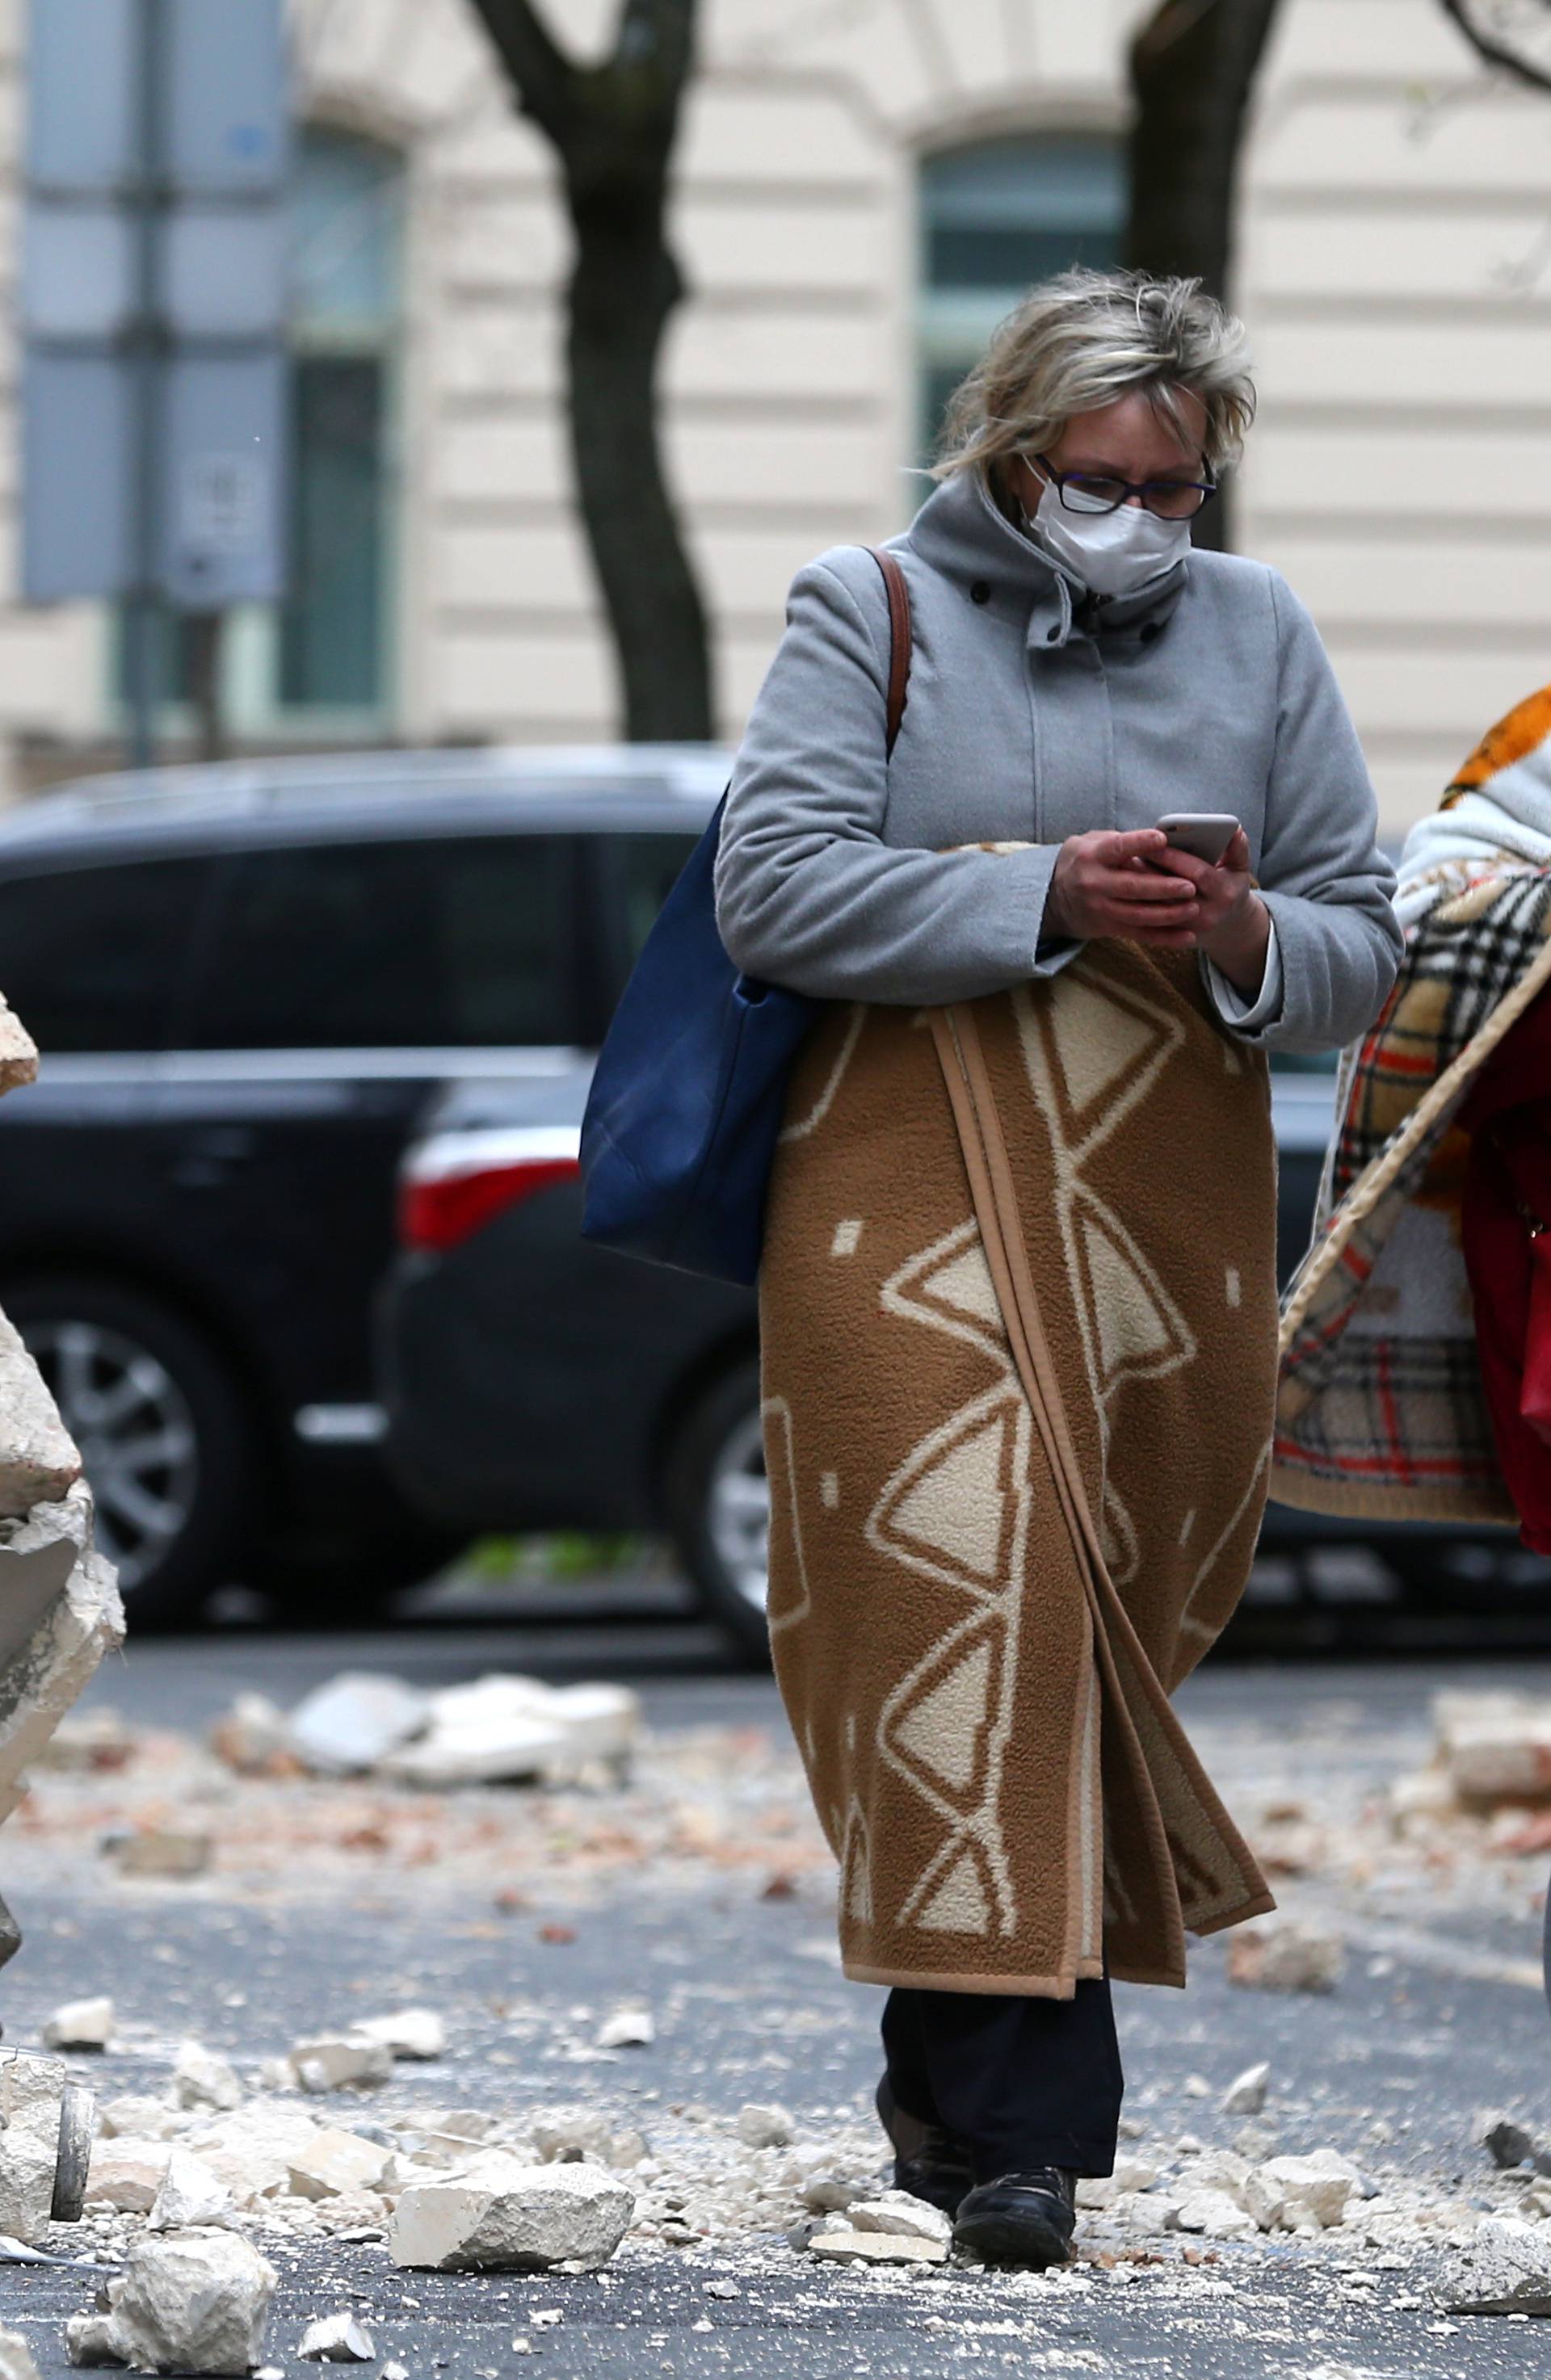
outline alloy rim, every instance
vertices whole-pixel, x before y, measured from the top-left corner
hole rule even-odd
[[[197,1438],[191,1408],[176,1380],[150,1351],[118,1331],[93,1323],[63,1319],[29,1324],[26,1339],[80,1454],[95,1504],[95,1536],[101,1550],[118,1571],[120,1590],[130,1594],[160,1566],[189,1523],[198,1486]]]
[[[763,1618],[766,1608],[768,1580],[769,1500],[761,1422],[757,1410],[746,1417],[727,1438],[712,1470],[709,1493],[709,1534],[713,1550],[728,1582],[739,1598]]]

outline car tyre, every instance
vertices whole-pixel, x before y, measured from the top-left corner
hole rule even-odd
[[[324,1627],[360,1624],[385,1615],[397,1596],[431,1580],[458,1558],[468,1541],[455,1533],[440,1531],[405,1513],[399,1524],[380,1537],[347,1536],[335,1543],[281,1539],[269,1546],[249,1568],[249,1582],[269,1595],[290,1625]]]
[[[670,1528],[681,1559],[707,1610],[750,1665],[768,1665],[770,1655],[764,1606],[768,1537],[768,1505],[760,1421],[760,1385],[757,1361],[750,1360],[727,1372],[689,1413],[673,1445],[666,1471],[666,1500]]]
[[[96,1505],[96,1542],[117,1569],[128,1617],[134,1629],[165,1627],[195,1615],[210,1592],[240,1575],[240,1552],[250,1533],[260,1466],[256,1427],[238,1383],[216,1345],[177,1310],[137,1288],[89,1276],[39,1275],[11,1283],[0,1301],[35,1357],[83,1459]]]

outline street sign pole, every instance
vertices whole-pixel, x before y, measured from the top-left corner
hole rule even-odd
[[[163,202],[161,133],[161,0],[136,0],[136,159],[132,188],[134,309],[127,340],[131,372],[132,524],[132,583],[124,606],[131,766],[144,770],[153,763],[157,682],[156,662],[160,385],[165,344],[156,309],[159,219]]]

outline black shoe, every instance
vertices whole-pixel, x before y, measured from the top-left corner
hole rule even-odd
[[[919,2198],[952,2216],[974,2182],[969,2147],[940,2128],[926,2124],[898,2106],[885,2076],[877,2087],[876,2103],[879,2119],[896,2152],[894,2169],[895,2187]]]
[[[1069,2261],[1075,2223],[1075,2176],[1062,2169],[1051,2168],[1007,2175],[971,2190],[958,2208],[953,2235],[954,2245],[990,2264],[1020,2265],[1040,2269]]]

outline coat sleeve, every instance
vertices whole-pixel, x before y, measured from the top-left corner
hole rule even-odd
[[[716,875],[717,919],[725,947],[744,973],[816,998],[913,1005],[971,998],[1057,971],[1080,946],[1064,942],[1039,953],[1042,919],[1056,860],[1055,845],[1001,853],[892,848],[882,840],[887,799],[885,726],[888,644],[886,604],[880,577],[876,625],[828,556],[800,572],[789,595],[787,630],[754,708],[734,771],[721,832]]]
[[[1376,844],[1377,806],[1353,725],[1311,615],[1275,572],[1270,579],[1278,631],[1278,712],[1258,876],[1274,922],[1283,974],[1282,1004],[1274,1019],[1244,1038],[1271,1046],[1314,1051],[1341,1047],[1363,1034],[1376,1018],[1398,974],[1403,941],[1393,905],[1396,876]]]

